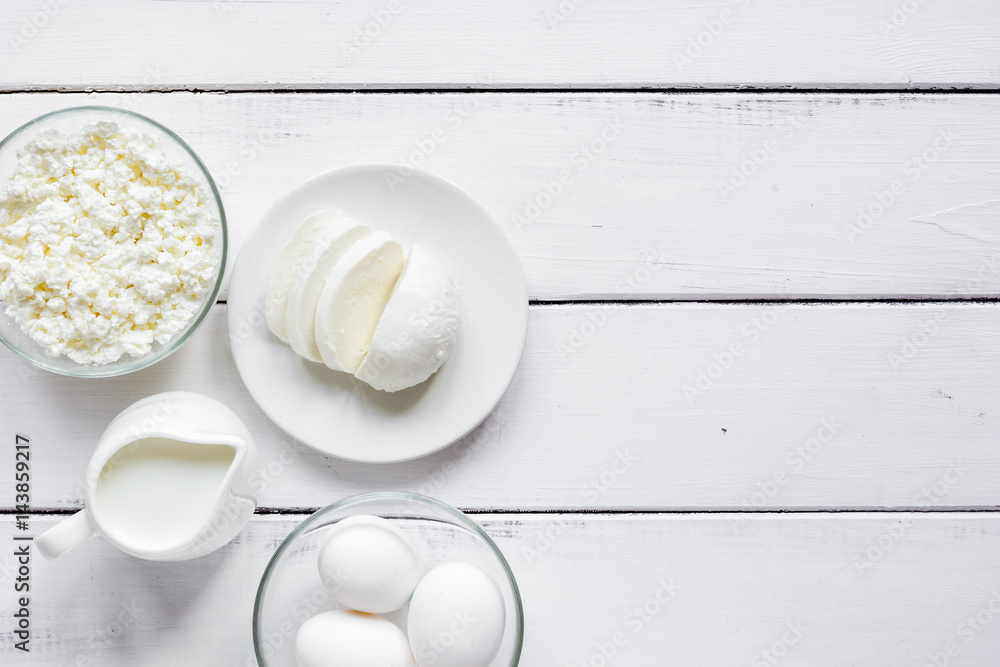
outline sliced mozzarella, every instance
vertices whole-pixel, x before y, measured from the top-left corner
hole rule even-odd
[[[347,217],[333,223],[319,235],[298,265],[298,279],[289,290],[287,309],[287,328],[288,342],[296,353],[310,361],[323,362],[315,338],[315,322],[318,303],[327,277],[336,265],[356,243],[369,236],[371,230]]]
[[[316,342],[324,363],[332,369],[352,373],[356,371],[367,351],[373,332],[405,263],[403,249],[385,233],[377,232],[359,242],[348,251],[327,278],[316,312],[315,329]]]
[[[425,381],[440,368],[456,344],[461,321],[461,315],[457,288],[443,267],[419,247],[413,246],[407,265],[400,277],[376,327],[368,347],[368,351],[356,373],[357,377],[377,389],[393,392],[408,388]]]
[[[266,320],[271,331],[284,342],[288,342],[287,329],[287,300],[291,287],[299,278],[299,265],[306,256],[316,239],[333,224],[346,219],[345,213],[335,210],[321,210],[307,217],[294,232],[291,239],[282,251],[271,272],[266,290],[265,305]]]

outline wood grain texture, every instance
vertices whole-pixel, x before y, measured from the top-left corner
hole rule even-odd
[[[821,667],[847,665],[882,667],[932,664],[931,657],[953,647],[952,665],[989,666],[1000,649],[1000,573],[995,566],[1000,540],[1000,517],[994,514],[863,514],[847,515],[753,515],[735,529],[730,515],[649,516],[533,515],[476,517],[509,559],[524,600],[527,630],[521,666],[572,667],[587,663],[618,636],[621,645],[611,663],[643,667],[795,664]],[[98,538],[56,561],[33,560],[32,600],[34,636],[30,657],[12,649],[9,632],[0,633],[0,658],[4,665],[108,665],[253,667],[250,630],[253,596],[264,566],[279,542],[304,517],[257,517],[229,547],[191,563],[149,563],[128,557]],[[0,519],[0,540],[10,544],[12,520]],[[12,606],[0,605],[0,626],[11,627]],[[50,517],[33,519],[32,531],[41,531],[54,522]],[[0,557],[6,582],[11,578],[13,557]],[[73,663],[78,655],[92,662]]]
[[[219,0],[127,3],[18,0],[4,3],[0,84],[1,89],[256,88],[587,87],[867,87],[980,87],[1000,83],[1000,6],[989,0],[954,0],[949,3],[848,0],[833,3],[768,0],[714,0],[700,3],[654,0],[553,0],[544,3],[518,2],[402,0],[356,3]]]
[[[0,421],[8,433],[22,433],[34,442],[34,507],[78,508],[83,498],[82,476],[97,438],[114,415],[142,396],[178,388],[205,393],[232,407],[247,423],[260,445],[262,469],[254,484],[265,507],[319,507],[350,494],[377,489],[412,490],[473,510],[739,508],[995,507],[1000,504],[1000,455],[995,382],[1000,364],[996,304],[850,305],[730,305],[674,304],[627,307],[544,306],[531,308],[527,348],[518,374],[494,416],[461,444],[415,462],[385,466],[345,463],[293,444],[256,408],[234,369],[224,322],[224,306],[218,306],[202,329],[178,353],[151,368],[128,376],[98,381],[76,380],[33,371],[7,351],[0,355]],[[0,497],[8,507],[13,497],[13,457],[0,458]]]
[[[42,112],[79,104],[110,104],[147,114],[180,133],[204,159],[224,191],[234,259],[261,213],[278,197],[318,172],[353,162],[423,167],[457,183],[485,206],[509,235],[525,267],[531,299],[599,303],[531,306],[528,345],[518,375],[494,415],[463,442],[423,460],[383,467],[339,462],[290,441],[255,407],[234,368],[221,303],[182,351],[152,368],[123,378],[87,382],[43,374],[0,348],[0,427],[32,438],[32,508],[69,510],[83,502],[82,475],[98,436],[114,414],[145,395],[177,388],[203,392],[233,407],[258,438],[262,466],[254,481],[263,506],[292,514],[258,515],[233,543],[205,559],[176,564],[140,562],[96,539],[57,561],[31,560],[32,654],[13,649],[17,536],[37,535],[61,517],[31,515],[27,534],[0,517],[0,665],[253,667],[250,625],[256,584],[276,546],[310,509],[365,490],[413,490],[480,513],[476,516],[511,561],[526,605],[525,667],[782,665],[986,667],[1000,654],[1000,457],[996,382],[999,366],[1000,222],[1000,4],[994,1],[558,0],[543,2],[208,0],[147,2],[10,0],[0,6],[0,119],[0,137]],[[0,511],[14,508],[13,454],[0,457]],[[836,300],[978,298],[991,302],[840,303]],[[599,304],[606,301],[737,301],[733,303]],[[968,88],[977,94],[919,93]]]
[[[482,203],[509,235],[522,260],[533,299],[726,299],[792,297],[840,298],[993,296],[1000,291],[993,269],[1000,250],[1000,95],[606,94],[184,94],[12,95],[0,107],[0,135],[45,111],[85,103],[123,105],[164,122],[193,144],[222,187],[231,228],[232,258],[262,213],[278,198],[316,173],[348,163],[417,164],[453,181]]]

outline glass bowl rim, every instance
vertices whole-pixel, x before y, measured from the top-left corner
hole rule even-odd
[[[134,111],[105,105],[80,105],[49,111],[34,118],[19,126],[0,141],[0,152],[17,138],[33,127],[54,117],[84,112],[97,112],[123,115],[150,125],[163,132],[191,157],[206,180],[219,211],[222,247],[219,259],[219,271],[211,291],[200,311],[183,332],[159,351],[159,356],[149,355],[135,359],[135,365],[125,364],[119,367],[79,365],[80,371],[64,368],[30,356],[0,333],[0,343],[33,366],[62,376],[85,378],[100,378],[121,376],[150,367],[177,351],[201,325],[216,304],[224,278],[228,260],[228,226],[222,196],[209,170],[193,148],[176,133],[158,121]]]
[[[344,498],[317,510],[297,525],[283,540],[269,560],[261,577],[255,598],[252,619],[252,635],[255,658],[260,667],[267,667],[260,647],[258,627],[265,584],[268,583],[279,559],[294,541],[322,518],[348,506],[367,501],[390,500],[423,503],[448,514],[460,524],[470,529],[489,547],[500,563],[510,585],[514,600],[517,634],[515,638],[515,648],[510,667],[515,667],[519,664],[523,646],[524,626],[523,605],[517,582],[506,558],[489,535],[474,521],[459,509],[430,497],[415,493],[383,491],[358,494]]]

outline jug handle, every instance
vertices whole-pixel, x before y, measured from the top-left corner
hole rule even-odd
[[[36,546],[41,554],[48,559],[54,559],[75,548],[97,534],[87,510],[83,509],[53,527],[35,539]]]

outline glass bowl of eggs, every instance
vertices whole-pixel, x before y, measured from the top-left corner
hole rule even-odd
[[[353,496],[318,511],[289,533],[268,564],[258,589],[253,616],[253,643],[260,667],[337,667],[358,664],[399,667],[515,667],[519,661],[523,637],[523,609],[516,581],[504,556],[481,527],[457,509],[427,497],[408,493],[382,492]]]
[[[73,377],[111,377],[142,369],[164,358],[180,347],[207,317],[219,294],[227,258],[227,227],[222,198],[209,171],[191,147],[166,126],[130,110],[103,106],[83,106],[52,111],[29,121],[0,141],[0,343],[38,368]]]

